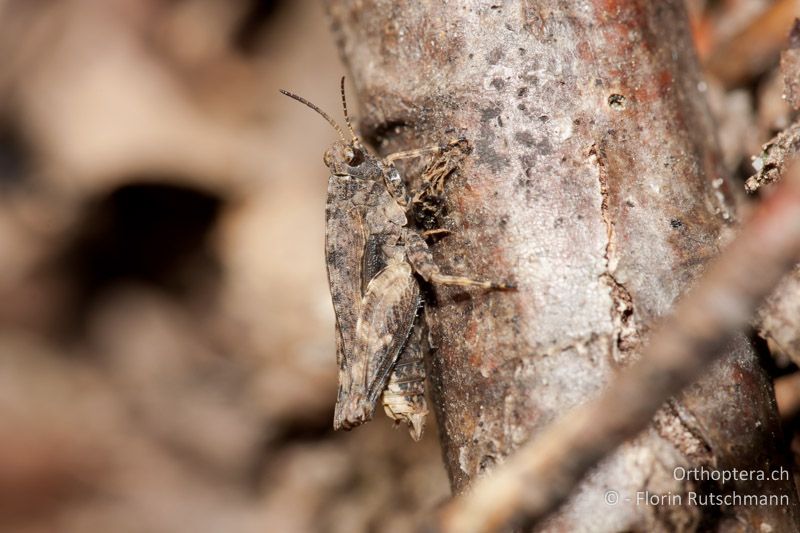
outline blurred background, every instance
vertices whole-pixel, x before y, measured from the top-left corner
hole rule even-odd
[[[394,430],[385,416],[353,433],[333,433],[331,425],[336,389],[334,326],[323,256],[324,214],[327,174],[321,155],[336,134],[319,116],[278,93],[279,87],[295,91],[340,117],[339,78],[344,72],[319,3],[228,0],[0,0],[0,319],[0,531],[121,532],[407,531],[414,516],[438,504],[449,492],[433,429],[415,446],[404,429]]]
[[[305,532],[407,531],[450,494],[432,422],[418,445],[383,416],[351,433],[333,433],[331,426],[336,387],[334,327],[323,258],[326,173],[321,155],[336,134],[319,116],[278,93],[279,88],[293,90],[340,118],[338,79],[344,72],[320,3],[314,1],[220,0],[0,0],[0,531],[39,532]],[[688,0],[698,50],[709,72],[708,94],[720,126],[720,137],[729,171],[745,179],[751,154],[793,119],[775,69],[798,3],[781,0]],[[744,34],[747,53],[757,50],[754,61],[744,61],[736,47]]]

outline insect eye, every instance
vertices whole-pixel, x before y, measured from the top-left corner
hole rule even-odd
[[[352,164],[354,159],[355,159],[355,154],[353,150],[348,148],[345,152],[345,158],[348,164]]]
[[[348,150],[347,154],[348,158],[348,164],[351,166],[357,166],[363,163],[365,158],[364,156],[364,152],[358,148]]]

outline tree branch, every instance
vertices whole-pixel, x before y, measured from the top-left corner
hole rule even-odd
[[[360,132],[382,153],[418,148],[464,136],[476,147],[459,174],[446,182],[442,227],[450,232],[433,246],[434,257],[444,272],[517,283],[515,294],[434,287],[425,304],[432,345],[430,379],[445,461],[454,491],[461,493],[572,408],[595,396],[617,373],[639,359],[654,322],[665,314],[733,232],[736,214],[733,190],[723,170],[693,48],[683,0],[610,2],[545,0],[488,4],[477,0],[399,3],[386,0],[328,0],[333,29],[361,104]],[[696,384],[660,411],[649,430],[622,446],[585,481],[547,526],[564,531],[673,530],[716,520],[720,527],[745,522],[791,528],[793,516],[768,506],[736,506],[711,509],[688,506],[667,509],[632,504],[606,505],[602,492],[611,488],[627,495],[641,491],[683,493],[695,488],[674,478],[673,468],[701,466],[760,468],[781,463],[774,435],[780,430],[771,385],[745,336],[730,343],[729,353]],[[791,494],[791,482],[733,484],[738,492]],[[403,176],[412,181],[418,168],[403,165]]]
[[[794,166],[787,177],[760,207],[738,236],[712,265],[693,289],[679,303],[645,350],[643,358],[616,379],[598,399],[569,413],[520,450],[490,477],[475,486],[474,490],[451,503],[441,514],[441,530],[450,533],[472,533],[494,531],[515,519],[539,520],[565,499],[586,472],[623,442],[642,430],[664,402],[695,380],[714,359],[724,354],[721,350],[738,330],[745,327],[756,307],[800,258],[800,168]]]

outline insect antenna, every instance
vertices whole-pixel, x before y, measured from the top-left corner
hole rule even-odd
[[[343,109],[345,120],[349,130],[352,135],[354,141],[358,143],[358,137],[354,130],[352,125],[348,114],[346,98],[345,93],[345,77],[343,76],[340,83],[340,88],[342,100]]]
[[[282,89],[279,92],[305,105],[320,114],[337,132],[342,141],[346,143],[346,140],[342,129],[330,116],[317,106],[304,98],[298,95]],[[349,127],[349,120],[348,125]]]

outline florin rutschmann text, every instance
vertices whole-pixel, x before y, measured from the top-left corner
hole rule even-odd
[[[636,491],[633,497],[628,497],[615,490],[607,490],[603,498],[608,505],[617,505],[620,501],[637,505],[654,506],[779,506],[789,505],[789,495],[778,493],[743,493],[739,490],[729,490],[725,488],[725,483],[785,481],[790,480],[790,472],[782,467],[772,470],[742,469],[711,469],[704,467],[691,468],[677,467],[673,471],[673,476],[676,481],[685,481],[694,484],[711,482],[717,483],[722,492],[710,490],[697,491],[693,490],[673,492]]]

